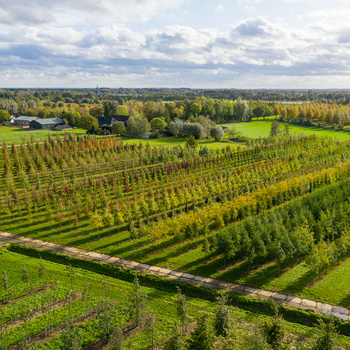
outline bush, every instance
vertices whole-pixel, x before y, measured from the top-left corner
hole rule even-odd
[[[210,136],[216,140],[214,141],[218,141],[224,136],[224,132],[221,126],[219,125],[216,126],[211,128],[210,131]]]

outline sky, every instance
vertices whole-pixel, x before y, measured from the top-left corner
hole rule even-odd
[[[59,88],[132,87],[136,88],[159,87],[265,89],[311,89],[350,88],[350,0],[57,0],[0,0],[0,88]]]

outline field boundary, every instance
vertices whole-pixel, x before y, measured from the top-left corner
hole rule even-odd
[[[0,245],[3,246],[14,244],[13,250],[23,254],[47,258],[49,253],[51,261],[55,256],[58,262],[69,264],[75,260],[86,261],[87,268],[97,268],[103,265],[107,268],[100,273],[108,274],[108,268],[118,268],[119,273],[113,273],[109,272],[109,275],[122,279],[131,280],[133,275],[129,272],[135,272],[140,273],[139,277],[150,278],[154,276],[166,281],[170,286],[172,281],[177,285],[183,286],[190,284],[197,287],[197,292],[203,289],[209,291],[205,299],[214,299],[217,294],[213,291],[224,291],[230,293],[230,295],[238,294],[251,300],[258,299],[262,306],[266,308],[268,303],[274,302],[288,308],[301,310],[299,312],[310,312],[322,315],[310,317],[313,319],[331,315],[340,321],[346,321],[350,320],[350,309],[295,296],[228,282],[217,279],[195,275],[180,271],[150,265],[95,252],[57,244],[4,232],[0,232]],[[238,305],[238,307],[250,304],[246,298],[242,300],[236,300],[232,303]],[[350,334],[350,328],[345,332]],[[69,261],[64,262],[65,256]],[[78,264],[79,267],[86,268],[80,264]],[[155,280],[151,283],[157,284]],[[93,265],[98,263],[98,267]]]

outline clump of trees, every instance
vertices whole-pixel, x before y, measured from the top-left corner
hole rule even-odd
[[[126,135],[130,137],[134,137],[138,138],[142,136],[145,133],[149,131],[150,127],[150,125],[146,117],[138,116],[133,116],[128,119],[127,124],[126,131]]]

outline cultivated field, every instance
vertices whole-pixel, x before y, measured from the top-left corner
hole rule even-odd
[[[0,187],[0,230],[147,263],[262,288],[301,296],[350,308],[349,256],[350,248],[350,232],[348,221],[350,210],[350,143],[337,140],[312,136],[293,136],[254,143],[253,147],[243,149],[228,145],[208,155],[200,156],[195,150],[185,148],[180,145],[151,147],[149,143],[128,144],[111,137],[101,138],[66,134],[62,137],[49,135],[45,141],[22,140],[20,144],[3,142],[0,163],[2,169]],[[82,329],[84,346],[101,338],[97,320],[107,297],[101,290],[101,278],[91,272],[73,271],[87,276],[74,278],[68,268],[44,262],[48,269],[57,269],[64,286],[51,308],[63,298],[73,298],[56,316],[54,328],[72,316]],[[41,278],[37,269],[41,261],[3,251],[0,257],[3,271],[14,276],[7,279],[19,290],[10,296],[3,288],[3,297],[23,300],[30,289],[39,291]],[[157,334],[159,341],[164,340],[174,325],[174,305],[170,300],[175,298],[176,289],[171,295],[159,288],[146,291],[152,301],[151,313],[158,313]],[[49,316],[35,314],[39,309],[27,311],[21,305],[19,331],[12,325],[6,332],[8,345],[19,343],[28,335],[42,334]],[[120,327],[129,322],[123,302],[131,288],[130,283],[108,280],[111,287],[108,297],[109,303],[118,300],[117,317],[113,316],[113,326]],[[90,281],[95,287],[92,309],[99,308],[86,322],[78,317],[86,312],[82,296],[83,284]],[[139,331],[127,341],[134,342],[134,349],[148,349],[150,345],[149,332]],[[199,309],[214,310],[215,305],[207,301],[193,301],[190,314],[192,322]],[[59,334],[64,327],[52,337],[43,341],[42,349],[59,349],[61,342]],[[15,322],[9,306],[6,323]],[[27,259],[29,280],[23,273]],[[246,317],[242,311],[232,311],[238,317]],[[29,315],[37,315],[29,328]],[[250,318],[261,322],[262,318],[249,314]],[[50,279],[48,290],[52,289],[52,271]],[[14,259],[19,259],[24,265],[17,264]],[[297,332],[290,324],[290,332]],[[300,326],[300,333],[307,332]],[[66,296],[74,289],[74,295]]]

